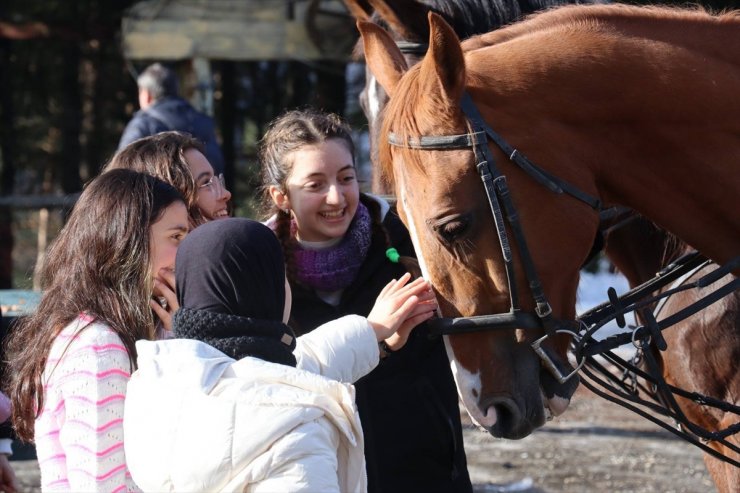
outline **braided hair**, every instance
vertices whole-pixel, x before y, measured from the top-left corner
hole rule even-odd
[[[296,268],[294,252],[296,241],[291,232],[291,216],[290,211],[280,209],[273,200],[270,194],[270,187],[275,186],[283,192],[287,191],[286,183],[293,166],[290,154],[305,146],[318,144],[334,138],[345,144],[354,161],[355,150],[350,126],[337,114],[327,113],[312,109],[288,111],[273,121],[259,144],[258,155],[261,166],[262,190],[262,211],[265,217],[274,217],[274,230],[281,244],[285,256],[286,274],[291,284],[296,283]],[[383,223],[380,204],[364,194],[360,194],[360,200],[368,209],[372,222],[372,235],[384,238],[386,249],[392,246],[389,234]],[[408,271],[418,276],[420,272],[417,261],[411,257],[401,256],[400,261]]]
[[[350,126],[338,115],[308,108],[288,111],[273,121],[259,144],[258,155],[261,167],[262,189],[262,206],[264,217],[276,216],[274,229],[283,249],[286,265],[286,275],[291,283],[295,282],[295,260],[293,252],[296,242],[291,233],[291,212],[279,209],[272,199],[269,189],[274,186],[284,192],[287,190],[286,182],[292,171],[293,165],[290,155],[304,146],[316,145],[331,140],[337,140],[342,142],[355,160],[355,149]]]

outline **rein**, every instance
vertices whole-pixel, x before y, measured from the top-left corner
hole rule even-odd
[[[738,467],[740,462],[722,454],[705,443],[712,441],[740,454],[740,448],[726,439],[740,432],[740,406],[694,392],[690,392],[670,385],[664,379],[653,350],[664,351],[667,347],[661,331],[696,313],[725,296],[740,288],[740,279],[735,277],[668,318],[656,322],[656,317],[666,300],[675,293],[691,289],[704,288],[718,281],[740,266],[739,257],[691,282],[685,281],[711,262],[696,252],[691,252],[681,257],[661,271],[651,280],[616,298],[613,288],[609,289],[610,302],[605,303],[581,315],[580,319],[587,330],[577,338],[574,348],[575,356],[582,371],[582,383],[594,393],[628,409],[698,447],[716,458]],[[679,396],[706,408],[712,408],[738,416],[738,421],[722,429],[713,431],[694,423],[684,414],[674,396]],[[620,328],[625,328],[624,314],[639,311],[646,323],[598,342],[591,336],[610,320],[615,320]],[[635,361],[627,362],[611,351],[617,347],[631,342],[637,350]],[[623,371],[621,379],[595,357],[601,355],[614,369]],[[649,295],[669,284],[670,288],[653,297]],[[639,360],[644,358],[646,370],[639,368]],[[648,309],[657,302],[656,309]],[[647,395],[650,400],[643,398],[641,394]],[[669,420],[679,426],[670,425]]]

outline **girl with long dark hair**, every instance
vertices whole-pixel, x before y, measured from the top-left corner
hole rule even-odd
[[[119,492],[139,490],[128,475],[123,444],[123,414],[127,383],[136,361],[135,340],[155,338],[154,290],[164,271],[173,271],[177,247],[188,231],[188,214],[181,195],[171,186],[149,175],[123,169],[106,172],[94,179],[83,191],[66,224],[51,246],[42,269],[42,298],[36,312],[21,320],[11,333],[8,350],[13,422],[19,439],[35,442],[41,473],[42,490]]]

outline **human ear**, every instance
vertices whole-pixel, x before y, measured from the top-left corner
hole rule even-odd
[[[272,184],[269,188],[269,193],[273,201],[278,208],[284,211],[290,210],[290,202],[287,193],[283,192],[280,188]]]
[[[139,104],[142,109],[148,108],[155,101],[150,91],[146,89],[140,89],[138,94]]]

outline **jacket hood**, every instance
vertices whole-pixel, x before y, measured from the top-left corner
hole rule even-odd
[[[354,404],[354,388],[315,374],[249,357],[236,361],[204,343],[193,340],[172,339],[158,342],[137,341],[138,369],[129,381],[125,405],[124,427],[127,462],[133,479],[144,491],[225,491],[243,489],[240,485],[259,480],[259,472],[249,466],[255,462],[263,462],[280,439],[301,424],[327,417],[338,430],[345,447],[362,446],[362,432]],[[358,469],[358,464],[352,464],[352,470]]]

